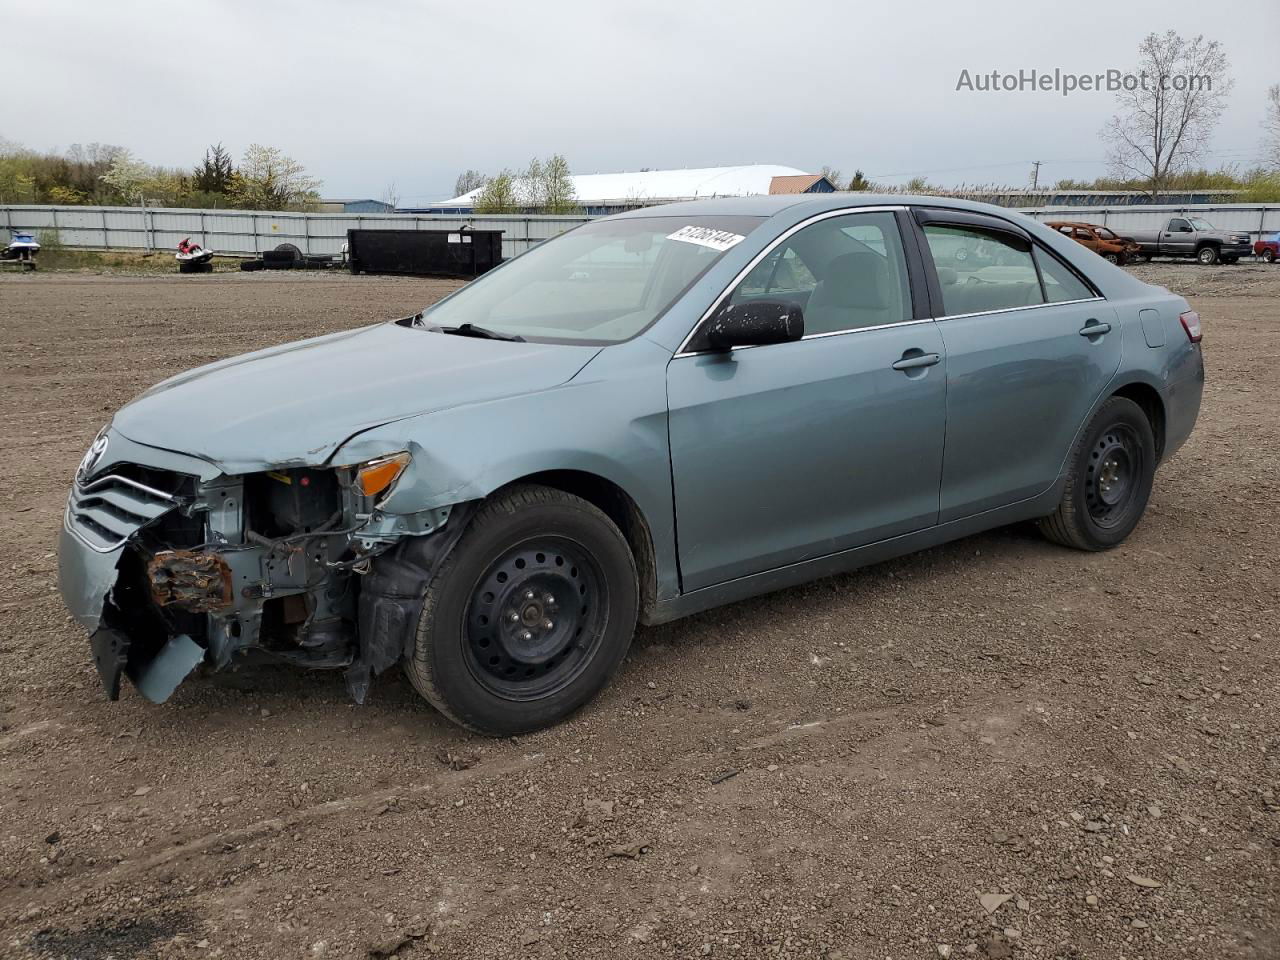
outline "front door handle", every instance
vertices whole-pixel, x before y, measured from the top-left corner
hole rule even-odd
[[[923,353],[916,350],[910,350],[900,359],[892,364],[892,369],[900,371],[906,371],[933,366],[939,363],[941,358],[938,353]]]
[[[1099,337],[1111,331],[1111,324],[1094,320],[1090,320],[1078,331],[1079,335],[1089,338]]]

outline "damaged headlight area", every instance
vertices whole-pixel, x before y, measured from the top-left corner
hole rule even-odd
[[[387,514],[381,507],[412,460],[403,450],[365,462],[335,467],[283,468],[238,476],[202,477],[128,463],[114,463],[93,474],[94,463],[79,472],[68,502],[61,545],[60,580],[67,606],[89,630],[95,661],[108,696],[117,699],[122,674],[152,701],[161,702],[201,663],[218,670],[250,650],[309,668],[345,669],[353,697],[363,702],[371,677],[399,661],[420,604],[420,587],[449,536],[441,532],[456,506],[405,514]]]

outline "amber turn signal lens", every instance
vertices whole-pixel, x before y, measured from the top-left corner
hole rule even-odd
[[[358,469],[356,477],[357,486],[365,497],[373,497],[387,490],[398,478],[407,466],[411,458],[409,453],[400,453],[366,463]]]

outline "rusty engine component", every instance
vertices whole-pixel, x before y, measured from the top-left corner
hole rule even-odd
[[[232,606],[232,573],[225,559],[217,553],[187,550],[170,550],[156,553],[146,566],[152,597],[159,606],[173,605],[194,612],[212,612]]]

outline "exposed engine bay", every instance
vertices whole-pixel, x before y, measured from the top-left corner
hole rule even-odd
[[[400,661],[411,638],[424,585],[463,523],[446,523],[464,507],[445,507],[407,518],[384,515],[378,504],[410,459],[406,453],[350,466],[282,469],[207,479],[121,462],[88,479],[79,476],[68,503],[65,531],[105,558],[115,556],[115,579],[104,597],[92,644],[98,669],[109,696],[118,697],[120,675],[125,673],[148,698],[161,702],[200,662],[219,670],[250,649],[306,668],[344,669],[352,697],[363,703],[373,676]]]

